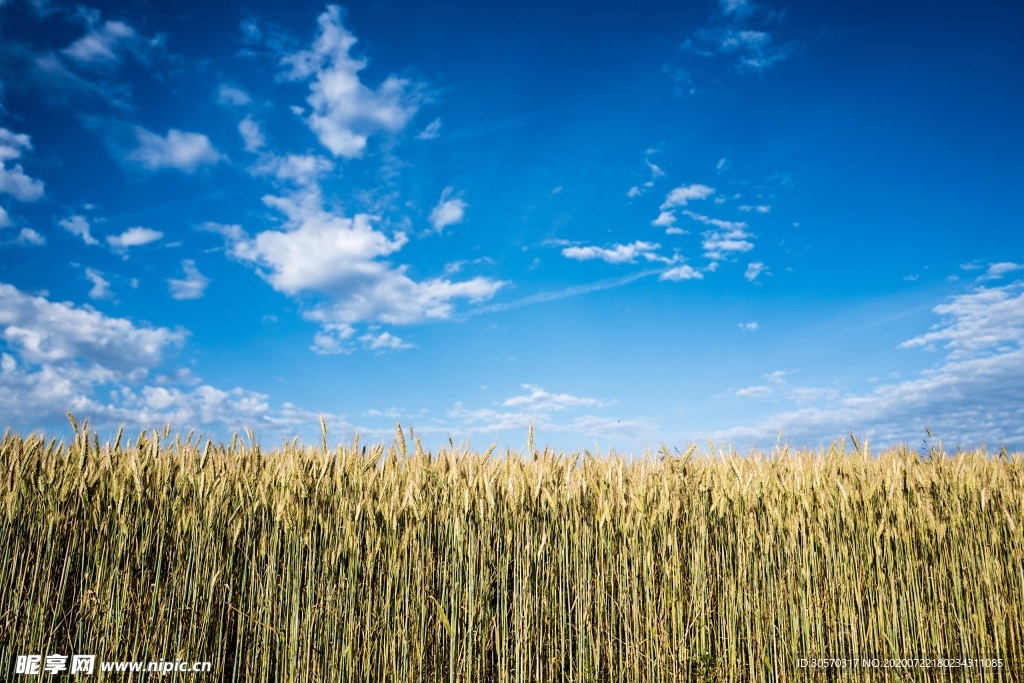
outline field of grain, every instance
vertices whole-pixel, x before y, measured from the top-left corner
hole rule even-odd
[[[392,444],[371,446],[288,443],[271,451],[238,436],[227,444],[153,431],[103,444],[83,426],[69,444],[7,432],[0,447],[0,667],[12,667],[18,654],[90,653],[107,660],[209,660],[214,673],[152,676],[152,680],[294,681],[567,681],[1024,680],[1024,458],[1021,454],[898,450],[874,454],[851,438],[816,452],[780,448],[768,454],[724,454],[709,446],[633,459],[533,449],[479,453],[456,447],[430,454],[401,429]],[[830,658],[1002,658],[1000,668],[848,669],[838,676],[800,667],[801,659]],[[143,680],[110,673],[107,680]]]

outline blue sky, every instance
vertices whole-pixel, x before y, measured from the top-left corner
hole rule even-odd
[[[169,425],[222,438],[248,425],[267,445],[295,436],[316,440],[322,414],[335,441],[390,439],[397,418],[433,449],[447,441],[521,448],[533,423],[538,445],[637,452],[697,442],[770,449],[780,439],[813,447],[853,433],[879,447],[899,442],[920,446],[927,426],[946,445],[1024,448],[1024,6],[1008,2],[717,2],[581,3],[375,2],[344,5],[253,2],[64,3],[53,0],[0,0],[0,422],[21,431],[65,429],[67,409],[104,432]]]

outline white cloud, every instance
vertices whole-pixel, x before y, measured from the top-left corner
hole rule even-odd
[[[1024,265],[1011,262],[1002,262],[990,264],[987,269],[985,275],[980,278],[984,280],[999,279],[1008,274],[1024,269]]]
[[[927,427],[950,448],[975,446],[983,442],[992,445],[1006,444],[1011,448],[1024,448],[1024,280],[996,288],[979,287],[932,309],[946,318],[931,331],[900,344],[900,348],[909,349],[942,343],[947,352],[935,367],[924,371],[915,379],[880,385],[869,394],[855,395],[830,388],[786,388],[780,379],[776,394],[797,404],[811,402],[816,404],[778,413],[754,425],[722,430],[712,437],[731,441],[772,442],[781,428],[789,439],[828,441],[851,430],[860,436],[869,435],[875,446],[918,441]]]
[[[674,211],[661,211],[655,220],[651,221],[651,225],[658,227],[672,228],[677,220]]]
[[[678,281],[695,279],[699,280],[703,279],[703,274],[697,270],[688,265],[681,265],[665,271],[659,276],[659,280]]]
[[[611,248],[602,248],[594,246],[579,247],[575,246],[564,248],[561,253],[564,257],[580,261],[599,259],[611,264],[633,263],[640,256],[647,257],[660,248],[660,244],[639,241],[629,244],[621,244],[615,245]]]
[[[932,311],[947,318],[944,324],[938,325],[931,331],[903,342],[898,348],[931,347],[938,344],[949,350],[950,359],[959,359],[987,351],[991,352],[1006,348],[1020,347],[1024,341],[1024,282],[1018,281],[1004,286],[995,288],[979,287],[969,293],[956,296],[950,302],[936,306]]]
[[[431,140],[439,137],[442,124],[441,119],[437,118],[427,125],[427,127],[417,135],[417,138],[423,140]]]
[[[200,273],[194,261],[190,259],[182,260],[182,267],[184,274],[183,279],[168,279],[171,297],[177,300],[192,300],[202,298],[211,280]]]
[[[752,7],[749,0],[719,0],[720,7],[723,13],[729,15],[739,15],[744,16],[752,12]]]
[[[552,393],[537,385],[523,384],[526,394],[505,399],[499,406],[471,408],[458,401],[446,415],[457,423],[429,426],[422,431],[449,433],[488,434],[493,439],[503,432],[523,439],[524,446],[528,428],[532,426],[535,431],[535,447],[544,448],[546,435],[552,433],[571,433],[583,435],[585,439],[606,439],[627,440],[637,453],[641,452],[640,441],[645,439],[652,443],[657,437],[657,426],[650,419],[602,415],[587,411],[607,408],[616,402],[580,397],[565,393]]]
[[[774,390],[770,387],[761,385],[743,388],[738,390],[734,394],[739,398],[748,398],[759,399],[768,397],[774,394]]]
[[[676,220],[675,208],[685,206],[691,201],[704,199],[714,194],[714,189],[703,184],[692,184],[690,185],[682,185],[670,191],[661,206],[659,216],[650,223],[657,227],[674,228]]]
[[[243,139],[245,148],[248,152],[258,152],[265,146],[266,142],[259,125],[253,120],[251,116],[246,116],[238,125],[239,132]]]
[[[383,332],[378,334],[367,334],[363,335],[359,338],[364,344],[368,348],[372,350],[379,350],[386,349],[395,350],[413,348],[413,345],[405,342],[400,338],[387,332]]]
[[[352,158],[361,156],[366,147],[368,137],[378,132],[397,132],[403,128],[418,108],[418,96],[410,81],[390,75],[375,91],[360,81],[359,74],[367,64],[365,60],[352,58],[350,51],[358,39],[342,25],[342,9],[331,4],[318,19],[319,31],[312,48],[285,56],[281,62],[288,67],[286,77],[296,81],[313,77],[307,101],[313,111],[305,120],[324,146],[336,157]]]
[[[160,427],[169,424],[184,429],[220,426],[228,429],[227,435],[246,426],[270,431],[278,438],[289,438],[306,425],[319,430],[318,415],[286,403],[272,408],[266,395],[240,388],[224,390],[203,383],[186,369],[178,368],[150,379],[149,375],[166,362],[169,352],[183,345],[187,334],[184,330],[139,326],[126,319],[108,317],[90,308],[52,301],[23,292],[10,285],[0,283],[0,413],[10,427],[51,428],[66,424],[65,411],[70,411],[81,420],[89,417],[93,429]],[[326,414],[329,428],[350,433],[355,430],[340,418]]]
[[[58,224],[63,228],[69,232],[80,237],[86,245],[98,245],[99,241],[91,235],[89,222],[84,216],[78,215],[73,216],[59,220]]]
[[[319,197],[319,191],[315,187],[320,178],[334,169],[334,164],[327,158],[315,155],[303,154],[287,154],[282,156],[273,154],[262,154],[259,160],[252,170],[257,174],[271,176],[282,182],[290,182],[300,187],[311,189],[311,197]]]
[[[701,184],[692,184],[690,185],[682,185],[670,191],[667,196],[661,207],[662,211],[668,210],[675,207],[685,206],[691,201],[704,199],[714,194],[714,189],[708,186]]]
[[[685,50],[704,57],[725,56],[734,59],[737,70],[749,72],[760,72],[786,59],[792,52],[794,44],[790,43],[779,45],[775,43],[772,35],[766,32],[740,27],[719,27],[699,30],[681,46]]]
[[[30,202],[40,199],[44,193],[44,186],[42,182],[26,175],[21,164],[16,164],[12,167],[8,167],[8,162],[20,158],[23,152],[33,149],[28,135],[15,133],[5,128],[0,127],[0,193],[9,194],[19,201]]]
[[[143,227],[137,226],[128,229],[119,235],[109,236],[106,239],[113,250],[122,252],[132,247],[141,246],[161,239],[164,236],[162,232]]]
[[[0,207],[0,228],[9,227],[12,223],[8,213],[1,205]]]
[[[430,221],[436,231],[440,233],[446,226],[459,223],[464,219],[465,209],[469,206],[463,199],[451,196],[454,190],[454,187],[446,187],[443,192],[438,203],[433,209],[430,215]]]
[[[45,238],[38,232],[30,228],[22,228],[15,242],[20,245],[35,246],[41,246],[45,244]]]
[[[685,213],[695,220],[705,224],[714,226],[720,229],[702,233],[703,238],[702,247],[706,258],[713,261],[723,260],[736,254],[748,252],[754,248],[754,244],[749,240],[754,237],[747,231],[748,225],[744,222],[726,221],[707,217],[689,211]]]
[[[251,103],[251,98],[247,92],[239,88],[225,84],[220,86],[218,93],[218,103],[231,106],[244,106]]]
[[[747,281],[751,282],[755,282],[760,275],[768,272],[766,266],[760,262],[755,262],[748,264],[744,276]]]
[[[120,61],[122,51],[138,43],[139,37],[133,28],[121,21],[106,21],[96,26],[61,52],[78,63],[97,63],[108,62],[115,63]]]
[[[171,128],[165,138],[140,127],[136,127],[135,131],[138,147],[126,155],[126,159],[136,162],[151,170],[166,168],[172,168],[189,173],[196,171],[200,166],[216,164],[223,159],[222,155],[215,149],[207,136],[196,133],[184,132]]]
[[[628,198],[635,198],[644,194],[640,187],[634,186],[628,190],[627,195]]]
[[[321,331],[314,335],[314,343],[310,349],[317,353],[323,355],[348,354],[352,349],[347,345],[347,341],[354,336],[355,331],[352,325],[324,322]]]
[[[443,278],[415,281],[407,275],[405,266],[395,266],[381,259],[400,250],[409,240],[401,231],[390,237],[374,227],[378,219],[365,213],[349,218],[324,210],[320,204],[318,192],[312,190],[290,197],[267,196],[264,201],[287,216],[284,229],[264,231],[253,237],[236,234],[230,250],[233,256],[257,267],[259,273],[275,290],[291,295],[315,293],[328,297],[305,316],[324,325],[350,326],[362,322],[407,324],[452,317],[455,299],[466,299],[473,303],[491,298],[505,283],[482,277],[456,282]]]
[[[759,324],[755,321],[744,323],[739,323],[739,327],[742,331],[746,332],[755,331],[759,329]]]
[[[683,214],[694,220],[703,224],[729,231],[744,231],[749,227],[746,222],[738,221],[730,221],[708,217],[689,210],[684,210]]]
[[[110,288],[110,282],[106,280],[101,272],[92,268],[86,268],[85,273],[86,278],[93,284],[87,296],[93,299],[106,299],[111,298],[113,294]]]
[[[142,367],[152,367],[160,362],[166,349],[183,343],[186,333],[162,328],[139,328],[126,319],[111,318],[89,308],[79,308],[69,303],[55,303],[41,297],[24,293],[11,285],[0,283],[0,338],[24,360],[31,363],[52,363],[80,360],[111,370],[126,372]]]
[[[522,388],[526,390],[527,394],[508,398],[502,403],[504,407],[530,411],[557,411],[584,406],[596,406],[607,405],[595,399],[578,397],[566,393],[554,394],[549,392],[537,385],[523,384]]]

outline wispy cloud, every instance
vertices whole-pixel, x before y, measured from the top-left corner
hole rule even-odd
[[[86,278],[93,285],[87,295],[93,299],[108,299],[113,297],[113,293],[110,288],[110,282],[105,278],[101,272],[92,268],[86,268],[85,273]]]
[[[129,248],[141,246],[160,240],[163,236],[163,232],[140,226],[136,226],[128,229],[118,235],[107,236],[106,240],[112,249],[118,252],[126,252]]]
[[[84,216],[78,215],[73,215],[67,218],[60,219],[58,223],[61,227],[72,234],[81,238],[85,244],[94,246],[99,244],[98,240],[91,235],[91,227],[88,221]]]
[[[761,443],[774,439],[781,428],[788,440],[827,440],[851,430],[860,436],[870,436],[878,446],[919,439],[927,426],[948,444],[969,447],[985,442],[992,445],[1005,444],[1013,448],[1024,448],[1024,280],[999,287],[978,287],[932,309],[945,319],[930,331],[898,345],[904,349],[936,347],[945,350],[945,355],[934,367],[909,380],[882,384],[869,394],[842,393],[834,387],[790,387],[781,376],[774,379],[772,393],[755,387],[739,390],[745,398],[775,398],[796,403],[814,403],[777,413],[753,425],[722,430],[712,436],[732,442]]]
[[[202,275],[193,260],[187,259],[182,261],[183,278],[177,279],[172,278],[167,280],[169,286],[171,297],[177,300],[191,300],[203,298],[207,287],[210,283],[210,279]]]
[[[686,206],[692,201],[702,200],[714,195],[714,188],[701,184],[685,184],[670,190],[660,207],[660,212],[657,218],[650,223],[657,227],[663,227],[667,230],[679,231],[675,226],[677,218],[675,212],[678,207]],[[671,234],[680,234],[678,231]]]
[[[260,128],[259,124],[255,122],[251,116],[246,116],[238,125],[238,130],[243,139],[246,151],[257,153],[266,146],[266,140]]]
[[[216,164],[224,157],[215,149],[207,136],[197,133],[183,132],[172,127],[164,137],[140,127],[135,127],[135,133],[138,146],[127,154],[125,158],[151,170],[170,168],[192,173],[202,166]]]
[[[739,72],[758,73],[786,59],[796,48],[796,42],[777,43],[772,33],[754,26],[760,24],[770,24],[772,18],[777,19],[779,15],[775,12],[763,17],[758,6],[746,0],[719,0],[720,12],[712,16],[706,26],[696,31],[680,46],[684,52],[707,58],[727,58]]]
[[[570,287],[558,290],[538,293],[511,301],[479,306],[466,314],[475,315],[495,313],[499,313],[524,307],[585,295],[593,292],[616,288],[628,285],[643,278],[664,273],[660,270],[648,270],[617,278],[612,278]]]
[[[222,83],[218,90],[217,99],[220,104],[225,105],[238,107],[247,105],[252,102],[251,96],[244,90],[240,88]]]
[[[432,140],[439,137],[442,124],[441,118],[435,119],[422,130],[417,136],[418,139],[425,140]]]
[[[768,273],[768,270],[764,263],[758,262],[755,262],[748,264],[744,276],[748,282],[755,282],[760,275]]]

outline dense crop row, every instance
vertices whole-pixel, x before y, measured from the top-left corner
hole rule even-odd
[[[985,680],[1024,681],[1024,457],[980,453],[920,455],[904,448],[874,456],[841,443],[825,451],[742,456],[698,452],[636,460],[542,451],[483,455],[454,447],[432,455],[399,436],[391,446],[375,446],[303,447],[295,443],[270,452],[236,438],[226,445],[153,433],[102,445],[83,428],[69,445],[6,434],[0,449],[0,667],[11,667],[18,653],[91,653],[108,660],[210,660],[215,670],[206,679],[250,681],[749,681],[832,680],[797,668],[801,657],[1003,657],[1003,668],[985,672]],[[847,671],[844,680],[963,680],[963,670]],[[193,674],[171,674],[161,680],[200,680]]]

